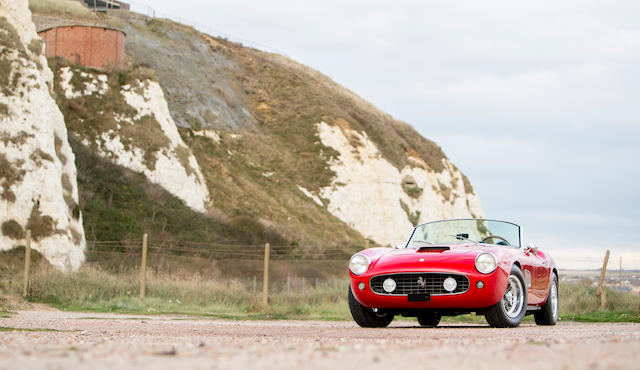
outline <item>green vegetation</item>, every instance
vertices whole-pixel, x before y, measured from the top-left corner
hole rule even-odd
[[[15,312],[10,311],[0,310],[0,318],[9,318],[13,317],[14,313]],[[2,301],[2,299],[0,299],[0,307],[3,307],[4,305]]]
[[[212,202],[219,210],[230,218],[247,217],[266,223],[275,231],[291,242],[310,247],[329,247],[342,246],[349,250],[362,249],[365,244],[364,237],[306,197],[298,188],[306,183],[300,177],[312,178],[325,176],[310,159],[308,168],[299,158],[307,155],[288,151],[277,136],[246,132],[234,138],[231,134],[222,133],[220,145],[205,136],[199,136],[189,129],[180,129],[183,140],[190,147],[199,163],[212,197]]]
[[[407,187],[406,192],[408,195],[414,198],[419,198],[423,191],[423,189],[417,186],[412,186],[414,187]]]
[[[150,183],[145,176],[116,165],[100,157],[89,149],[71,138],[70,142],[75,153],[78,172],[78,184],[80,191],[80,204],[83,212],[86,240],[113,241],[134,241],[138,243],[143,233],[148,232],[159,245],[174,240],[186,240],[194,242],[239,243],[251,244],[269,242],[276,244],[288,244],[284,239],[258,222],[240,221],[230,224],[191,210],[180,200],[156,184]]]
[[[560,314],[563,319],[579,321],[587,321],[591,322],[610,321],[640,322],[640,295],[633,293],[629,293],[614,291],[606,288],[607,306],[603,309],[600,305],[600,299],[596,294],[596,288],[590,285],[584,285],[564,284],[560,283]]]
[[[91,143],[93,151],[97,151],[105,141],[103,134],[109,134],[110,139],[117,134],[126,150],[130,151],[134,148],[140,149],[144,154],[143,160],[146,166],[153,170],[157,159],[157,154],[161,151],[169,149],[169,140],[163,132],[154,115],[146,115],[136,118],[138,112],[127,103],[121,92],[121,85],[128,84],[140,95],[147,81],[139,79],[151,75],[146,67],[138,67],[125,71],[113,71],[107,74],[108,78],[108,89],[104,94],[96,93],[67,99],[60,85],[60,70],[64,67],[70,67],[73,74],[69,82],[75,91],[85,91],[87,85],[96,81],[96,72],[88,68],[72,64],[58,57],[49,59],[49,65],[56,75],[56,102],[65,117],[65,121],[70,131]],[[120,124],[119,120],[124,117],[130,119],[132,124]]]
[[[418,225],[420,218],[421,214],[421,210],[417,210],[414,212],[412,212],[407,204],[400,200],[400,203],[401,207],[407,215],[409,221],[414,227]]]
[[[0,332],[10,332],[17,331],[38,332],[60,332],[60,330],[43,328],[22,328],[6,327],[0,326]]]

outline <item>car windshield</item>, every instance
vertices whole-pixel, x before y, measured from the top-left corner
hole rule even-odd
[[[521,243],[520,238],[520,227],[515,224],[503,221],[474,219],[459,219],[457,220],[446,220],[427,223],[417,226],[414,230],[406,247],[411,248],[416,248],[430,244],[439,244],[444,243],[449,244],[474,242],[490,244],[507,245],[516,247],[520,247]]]

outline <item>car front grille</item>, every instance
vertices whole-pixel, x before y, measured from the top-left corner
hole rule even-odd
[[[457,294],[465,292],[469,289],[469,279],[464,275],[444,273],[401,273],[399,274],[391,274],[374,276],[370,280],[370,284],[372,291],[378,294],[389,295],[427,294],[434,295],[444,295]],[[455,279],[457,283],[456,289],[451,292],[446,291],[443,286],[443,282],[447,277],[451,277]],[[393,279],[397,284],[396,288],[393,292],[388,293],[383,290],[383,282],[388,278]]]

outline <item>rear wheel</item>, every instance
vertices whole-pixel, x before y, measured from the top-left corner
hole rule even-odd
[[[485,314],[485,318],[491,327],[516,327],[520,324],[526,313],[527,293],[523,274],[518,266],[514,265],[509,276],[505,293],[501,300],[495,305],[488,309]]]
[[[546,303],[541,310],[534,313],[534,317],[536,324],[541,325],[554,325],[557,323],[558,315],[558,284],[556,276],[553,272],[551,275],[549,291]]]
[[[369,308],[362,305],[356,300],[351,289],[349,286],[348,301],[351,314],[354,320],[359,326],[372,328],[375,327],[386,327],[390,324],[394,317],[394,315],[388,312],[380,311]]]
[[[425,327],[432,328],[436,327],[439,323],[441,318],[441,315],[436,312],[427,312],[421,314],[417,316],[418,323],[419,323],[421,327]]]

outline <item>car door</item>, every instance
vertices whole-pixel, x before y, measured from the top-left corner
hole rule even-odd
[[[537,305],[541,304],[545,301],[549,284],[549,267],[547,264],[546,257],[543,252],[537,251],[527,248],[523,250],[524,255],[523,272],[527,286],[528,298],[528,305]]]

